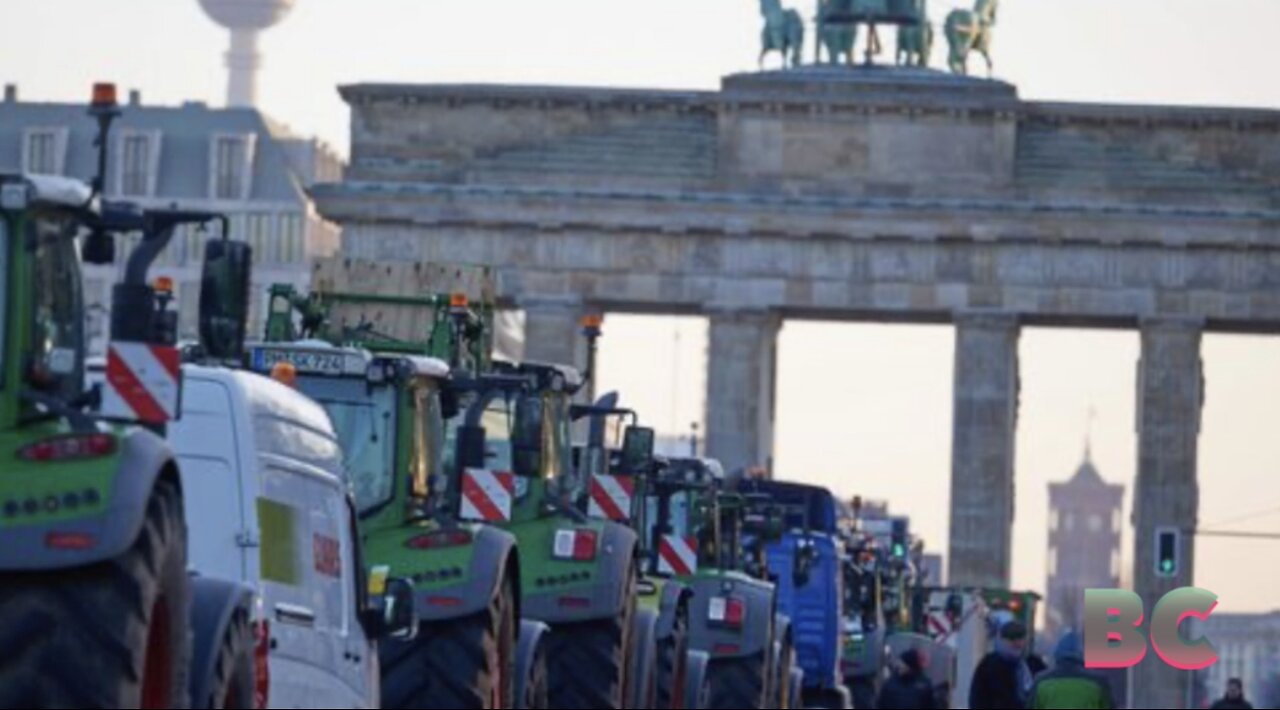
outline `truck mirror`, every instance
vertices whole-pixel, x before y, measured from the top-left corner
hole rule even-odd
[[[248,244],[223,239],[207,242],[205,250],[199,308],[199,327],[201,343],[209,357],[219,360],[237,359],[242,355],[246,333],[252,264],[252,251]]]
[[[413,584],[400,578],[393,578],[387,581],[387,594],[383,595],[383,604],[381,604],[381,626],[383,626],[383,635],[401,641],[411,641],[417,634],[417,607],[413,598]]]
[[[648,469],[653,462],[655,445],[655,431],[651,428],[632,426],[625,431],[622,453],[621,470],[627,473],[640,473]]]
[[[469,425],[465,425],[458,428],[457,447],[458,445],[457,458],[462,468],[485,468],[487,459],[486,453],[486,430],[482,427]]]
[[[113,235],[104,231],[94,230],[87,235],[83,241],[81,249],[82,260],[87,264],[96,265],[108,265],[115,262],[115,241]]]

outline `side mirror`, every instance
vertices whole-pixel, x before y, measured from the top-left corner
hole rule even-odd
[[[654,459],[655,441],[655,431],[651,428],[632,426],[625,431],[622,453],[621,470],[627,473],[640,473],[649,469]]]
[[[797,540],[793,563],[793,584],[797,587],[804,587],[808,585],[811,579],[814,565],[817,561],[818,555],[813,543],[808,540]]]
[[[115,260],[115,240],[113,235],[107,232],[95,230],[86,236],[82,243],[81,252],[82,259],[85,263],[93,265],[106,265],[113,264]]]
[[[384,589],[381,594],[373,595],[370,600],[370,607],[364,611],[363,622],[368,634],[375,639],[391,638],[400,641],[410,641],[415,638],[421,622],[416,607],[414,586],[408,581],[399,577],[386,580]]]
[[[486,454],[486,432],[484,427],[465,425],[458,428],[457,447],[458,445],[457,459],[463,468],[485,468],[487,459]]]
[[[199,327],[202,344],[209,357],[219,360],[237,359],[242,355],[246,334],[252,262],[252,249],[245,243],[222,239],[208,242],[205,250],[199,308]]]

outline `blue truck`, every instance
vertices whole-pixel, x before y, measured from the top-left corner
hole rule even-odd
[[[798,666],[803,670],[803,708],[847,708],[852,706],[843,682],[840,665],[844,639],[843,592],[844,545],[839,532],[836,499],[828,489],[809,485],[759,480],[750,482],[744,487],[754,494],[768,497],[782,513],[785,534],[767,547],[768,567],[776,585],[779,615],[789,617]]]

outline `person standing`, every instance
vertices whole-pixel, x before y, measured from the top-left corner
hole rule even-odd
[[[933,686],[925,670],[928,665],[928,657],[923,653],[915,649],[909,649],[900,656],[901,666],[899,672],[885,683],[875,706],[881,710],[932,710],[936,707]]]
[[[1220,709],[1225,710],[1252,710],[1254,706],[1245,699],[1242,679],[1237,678],[1231,678],[1227,684],[1227,690],[1225,696],[1211,707],[1216,710]]]
[[[969,707],[975,710],[1021,710],[1027,707],[1027,702],[1033,682],[1033,677],[1025,659],[1027,628],[1018,621],[1007,621],[996,633],[995,650],[984,658],[975,671],[970,690]]]
[[[1074,632],[1067,632],[1059,642],[1055,654],[1055,668],[1037,677],[1031,692],[1028,707],[1034,710],[1078,709],[1083,710],[1111,710],[1115,705],[1110,684],[1107,680],[1086,670],[1085,666],[1082,639]]]

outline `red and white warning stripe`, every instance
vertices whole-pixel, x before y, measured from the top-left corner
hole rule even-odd
[[[698,570],[697,540],[694,536],[684,537],[673,535],[667,535],[660,540],[658,568],[660,574],[678,576],[690,576]]]
[[[593,518],[621,522],[628,520],[631,516],[635,485],[634,479],[628,477],[604,475],[594,475],[591,482],[588,515]]]
[[[148,424],[163,424],[178,418],[180,403],[181,354],[177,348],[130,342],[114,342],[109,345],[101,413],[110,418],[139,421]]]
[[[927,616],[927,620],[929,635],[936,639],[944,638],[951,633],[951,625],[948,616],[945,612],[930,612]]]
[[[511,518],[515,491],[515,475],[509,472],[501,472],[484,469],[466,468],[462,478],[462,486],[461,517],[466,520],[493,523],[509,522]]]

